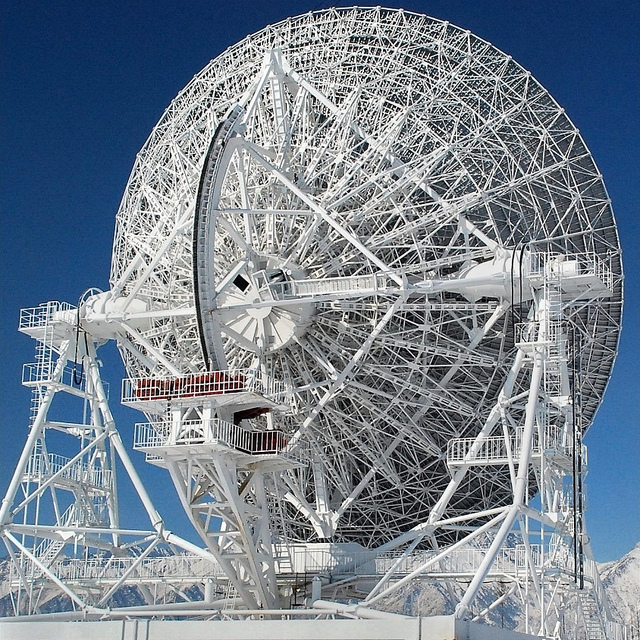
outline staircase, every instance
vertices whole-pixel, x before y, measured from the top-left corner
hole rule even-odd
[[[40,564],[39,566],[29,559],[25,558],[26,562],[32,565],[32,577],[37,578],[43,576],[45,572],[43,568],[49,569],[57,559],[66,545],[66,541],[44,538],[34,551],[34,555]],[[76,510],[76,506],[74,502],[67,509],[60,518],[60,526],[66,527],[71,525],[74,521]]]
[[[578,590],[578,596],[582,613],[585,632],[586,634],[586,640],[607,640],[607,635],[604,629],[601,612],[591,592],[586,590]]]

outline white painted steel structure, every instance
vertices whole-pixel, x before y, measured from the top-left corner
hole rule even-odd
[[[616,353],[622,301],[622,272],[615,223],[602,179],[578,132],[561,109],[527,71],[491,45],[447,23],[398,10],[356,8],[323,11],[294,18],[250,36],[211,62],[172,102],[137,158],[117,218],[109,293],[88,292],[77,308],[54,303],[24,312],[20,328],[38,341],[38,363],[26,366],[24,383],[35,387],[31,433],[2,509],[2,534],[16,564],[17,612],[37,613],[45,590],[57,585],[83,611],[103,615],[120,586],[137,583],[148,605],[157,605],[145,576],[161,545],[196,553],[220,569],[210,572],[219,596],[233,597],[249,610],[279,610],[308,596],[320,612],[323,598],[364,598],[365,609],[382,605],[418,578],[441,581],[460,619],[486,620],[508,598],[524,602],[526,632],[561,638],[569,614],[580,619],[589,638],[623,637],[609,620],[599,580],[585,556],[581,493],[586,460],[581,440],[602,398]],[[100,380],[95,348],[105,340],[116,339],[128,371],[121,400],[146,412],[148,421],[137,426],[134,447],[170,473],[186,512],[208,548],[202,551],[169,533],[148,497],[118,437]],[[119,528],[113,456],[122,460],[150,520],[149,531]],[[58,390],[82,397],[84,420],[67,424],[47,418]],[[80,447],[71,457],[53,453],[45,436],[53,431],[76,437]],[[103,561],[100,578],[67,573],[80,546],[88,567]],[[329,543],[329,558],[296,572],[296,553],[314,557]],[[112,559],[134,553],[119,581],[109,578]],[[488,585],[498,579],[509,586],[486,606]],[[335,565],[350,544],[363,554]],[[334,615],[360,615],[333,603]]]

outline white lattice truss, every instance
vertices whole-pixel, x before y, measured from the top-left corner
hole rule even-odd
[[[52,571],[68,537],[113,555],[141,547],[139,564],[96,600],[73,593],[76,605],[100,607],[165,543],[190,546],[167,533],[129,461],[124,464],[151,518],[150,534],[118,529],[112,456],[128,461],[103,398],[93,342],[116,338],[130,378],[122,400],[147,412],[149,423],[137,426],[136,447],[169,471],[185,509],[209,550],[200,554],[219,565],[246,608],[278,609],[292,588],[285,576],[296,544],[357,543],[372,557],[396,548],[398,555],[364,603],[372,607],[420,575],[445,576],[458,616],[483,618],[514,593],[539,614],[527,618],[528,631],[559,636],[563,607],[572,603],[605,634],[606,608],[596,573],[585,569],[579,488],[584,469],[581,439],[601,400],[617,350],[622,298],[620,251],[612,211],[601,177],[577,130],[547,92],[511,58],[469,33],[433,19],[400,11],[370,8],[323,11],[292,19],[249,37],[211,62],[173,101],[138,156],[117,217],[110,292],[88,296],[79,309],[48,308],[21,327],[59,355],[56,368],[35,375],[36,418],[3,509],[3,535],[21,572],[21,586],[31,593],[41,575],[72,593]],[[46,422],[50,399],[62,387],[88,400],[91,428]],[[74,483],[72,507],[64,513],[57,505],[48,534],[26,507]],[[80,454],[65,460],[50,457],[43,434],[53,428],[80,438]],[[478,593],[499,574],[508,576],[509,588],[483,612],[477,609]],[[480,562],[458,572],[452,557],[492,539]],[[88,377],[80,386],[63,384],[66,361],[84,361]],[[522,546],[510,570],[493,571],[516,533]],[[407,558],[426,553],[423,563],[401,571]],[[471,584],[460,593],[452,583],[463,575]],[[121,545],[120,538],[137,535],[139,542]],[[37,610],[38,599],[30,595],[29,613]]]

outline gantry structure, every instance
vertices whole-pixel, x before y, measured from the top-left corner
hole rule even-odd
[[[554,100],[524,69],[492,45],[447,23],[398,10],[353,8],[307,14],[267,28],[230,48],[194,77],[168,108],[138,156],[117,215],[110,291],[87,291],[77,307],[53,302],[23,312],[20,328],[38,343],[36,363],[26,366],[23,382],[35,389],[29,435],[1,511],[2,536],[13,561],[15,615],[42,616],[52,592],[63,591],[74,609],[66,618],[159,616],[345,618],[382,618],[417,580],[442,594],[453,621],[492,621],[501,605],[518,602],[524,614],[517,630],[545,637],[623,638],[624,629],[614,624],[585,538],[582,496],[587,454],[581,439],[594,418],[616,357],[622,298],[622,272],[615,223],[602,178],[577,130]],[[145,452],[147,461],[166,470],[203,547],[172,534],[147,492],[114,425],[95,352],[103,341],[116,340],[127,371],[121,402],[145,412],[146,420],[136,425],[133,448]],[[126,473],[147,517],[144,525],[122,526],[115,471]],[[53,419],[49,409],[60,394],[79,398],[81,419]],[[118,611],[118,594],[133,584],[142,602]],[[201,583],[200,600],[185,588]]]

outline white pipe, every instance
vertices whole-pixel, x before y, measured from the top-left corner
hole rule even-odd
[[[164,522],[155,507],[135,469],[122,442],[120,435],[115,426],[114,420],[110,410],[99,372],[94,344],[90,342],[89,364],[88,371],[96,394],[99,407],[104,419],[104,428],[126,471],[150,519],[152,525],[156,531],[161,532],[164,528]]]
[[[525,502],[531,452],[531,445],[535,424],[536,410],[538,402],[538,395],[543,373],[544,357],[544,349],[542,345],[546,339],[546,332],[541,329],[537,341],[542,344],[535,352],[528,399],[526,407],[523,440],[518,466],[518,471],[513,492],[513,503],[476,574],[456,609],[455,616],[460,619],[465,616],[473,599],[475,598],[491,567],[499,550],[502,546]],[[540,306],[540,327],[544,327],[547,311],[547,303],[543,300]]]
[[[391,620],[404,620],[411,618],[408,616],[371,609],[365,606],[357,605],[347,605],[334,602],[320,600],[316,600],[313,604],[313,608],[342,614],[351,615],[361,618],[368,619]]]
[[[48,385],[27,440],[0,508],[0,527],[4,527],[10,520],[9,512],[21,483],[27,466],[36,442],[41,435],[48,410],[56,391],[55,384]],[[52,377],[52,382],[59,382],[67,361],[67,353],[71,342],[67,340],[62,347]]]
[[[374,597],[365,599],[366,604],[372,604],[377,601],[395,591],[418,576],[422,574],[431,566],[439,562],[452,552],[468,543],[468,542],[481,535],[495,526],[504,518],[504,512],[497,516],[477,529],[466,537],[460,540],[428,560],[416,569],[381,592]]]

